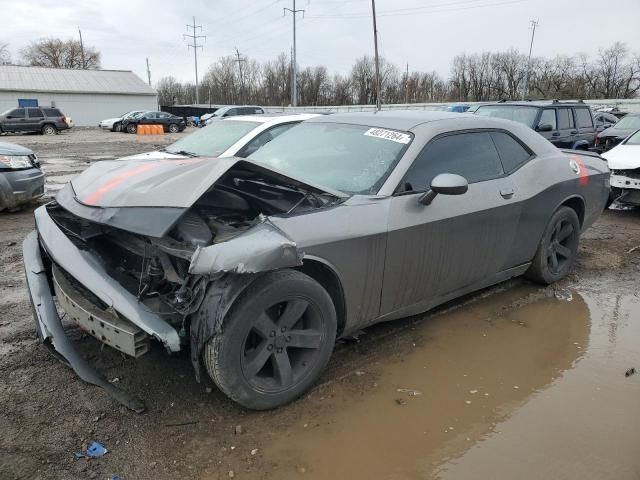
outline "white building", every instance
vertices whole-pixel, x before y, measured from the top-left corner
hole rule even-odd
[[[97,126],[100,120],[119,116],[131,110],[157,110],[157,92],[131,71],[107,70],[80,70],[8,65],[0,65],[0,113],[12,108],[33,106],[56,107],[73,120],[75,126]]]

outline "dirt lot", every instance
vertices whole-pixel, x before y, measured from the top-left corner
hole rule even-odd
[[[122,479],[331,478],[404,480],[417,478],[470,479],[640,479],[639,432],[640,374],[624,375],[632,367],[640,370],[640,211],[609,210],[583,235],[578,264],[569,278],[550,288],[541,288],[517,279],[449,304],[429,314],[371,328],[358,337],[338,344],[327,372],[311,393],[288,407],[269,412],[247,412],[229,401],[210,383],[196,384],[187,354],[169,358],[160,347],[136,361],[123,357],[69,325],[68,332],[83,353],[111,380],[146,401],[149,411],[139,416],[119,406],[100,389],[84,384],[37,342],[22,271],[20,243],[32,226],[32,209],[0,217],[0,479],[106,479],[117,473]],[[29,136],[1,138],[34,147],[50,177],[47,187],[50,193],[90,162],[144,151],[172,140],[171,135],[148,143],[130,135],[84,130],[53,137]],[[95,439],[110,449],[100,460],[75,459],[73,454]]]

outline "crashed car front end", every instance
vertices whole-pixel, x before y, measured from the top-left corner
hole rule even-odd
[[[113,386],[93,370],[75,350],[65,335],[60,315],[52,298],[57,298],[68,319],[100,341],[129,356],[138,357],[147,352],[152,339],[162,344],[168,353],[178,352],[189,345],[198,380],[200,353],[207,340],[220,330],[225,313],[237,296],[262,272],[302,264],[302,255],[294,243],[268,219],[270,214],[302,212],[325,207],[338,201],[339,197],[275,177],[245,162],[230,161],[231,170],[220,176],[191,206],[188,198],[183,206],[153,207],[91,205],[80,200],[88,198],[68,184],[52,202],[35,210],[36,230],[29,235],[23,245],[25,269],[39,337],[56,350],[85,381],[104,387],[130,409],[141,411],[141,403]],[[120,185],[117,181],[138,168],[139,164],[119,169],[103,186],[126,189],[148,189],[148,183]],[[207,292],[216,298],[215,307],[205,317],[196,314]],[[163,177],[162,184],[170,181]]]

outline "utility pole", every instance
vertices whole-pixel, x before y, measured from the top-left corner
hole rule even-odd
[[[409,104],[409,65],[407,61],[406,68],[405,87],[405,104]]]
[[[148,57],[147,56],[146,61],[147,70],[148,82],[149,86],[151,86],[151,77],[150,66]]]
[[[532,27],[532,32],[528,59],[524,87],[522,95],[522,99],[523,101],[528,93],[529,75],[530,75],[531,63],[532,48],[534,40],[535,33],[538,22],[538,20],[530,20],[530,24]]]
[[[193,44],[188,44],[188,48],[194,48],[195,79],[195,90],[196,104],[199,104],[198,81],[197,53],[198,48],[203,48],[202,46],[197,44],[198,38],[204,38],[206,41],[206,36],[200,35],[196,35],[198,27],[202,33],[202,26],[195,23],[195,15],[193,18],[193,25],[186,24],[187,30],[192,29],[194,33],[190,34],[183,34],[183,38],[187,37],[193,40]]]
[[[297,106],[297,73],[296,50],[296,14],[301,11],[304,19],[304,9],[296,10],[296,0],[293,0],[293,9],[283,8],[283,13],[285,16],[287,11],[292,12],[293,22],[293,57],[292,61],[293,65],[292,72],[292,91],[291,95],[292,99],[292,106],[295,107]]]
[[[375,74],[376,96],[376,107],[377,111],[381,111],[381,97],[380,92],[381,88],[379,66],[378,43],[377,34],[376,17],[375,4],[375,0],[372,0],[373,24],[374,35],[375,57]]]
[[[86,69],[85,55],[84,52],[82,34],[80,29],[78,26],[78,29],[80,41],[81,56],[82,68],[83,70]]]
[[[239,63],[238,64],[240,80],[240,92],[239,99],[242,104],[243,102],[244,96],[243,95],[244,87],[244,83],[242,71],[242,62],[246,62],[246,59],[241,57],[239,50],[238,50],[236,46],[236,58],[235,62]],[[247,102],[245,101],[244,101],[245,104]]]

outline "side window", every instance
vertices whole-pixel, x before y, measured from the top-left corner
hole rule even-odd
[[[50,117],[55,117],[62,116],[61,112],[59,110],[50,108],[44,108],[43,111],[45,116]]]
[[[274,127],[261,133],[253,139],[235,155],[244,159],[271,141],[275,138],[295,125],[296,124],[285,124]]]
[[[171,116],[167,113],[163,112],[158,112],[157,114],[157,118],[167,119]]]
[[[568,129],[574,127],[574,121],[571,109],[567,108],[557,108],[558,121],[558,125],[559,129]]]
[[[24,118],[25,116],[25,109],[13,109],[8,115],[9,117],[18,118]]]
[[[579,128],[589,128],[593,127],[592,118],[589,109],[585,108],[576,108],[574,111],[576,115],[576,120]]]
[[[448,135],[431,141],[419,155],[407,172],[403,181],[404,188],[418,192],[428,189],[434,177],[442,173],[453,173],[463,176],[470,183],[485,181],[501,176],[504,172],[497,152],[489,133],[485,132],[471,132]]]
[[[30,118],[43,118],[43,115],[41,110],[40,109],[30,108],[32,109],[27,109],[27,117]]]
[[[229,109],[224,115],[225,116],[234,116],[238,115],[238,109],[236,108],[231,108],[233,109]]]
[[[514,171],[529,160],[532,156],[532,152],[530,151],[508,134],[501,132],[492,132],[490,135],[493,140],[501,160],[505,172],[510,173]]]
[[[555,109],[543,109],[538,125],[539,126],[544,125],[542,124],[551,125],[553,131],[557,130],[557,126],[556,119]]]

